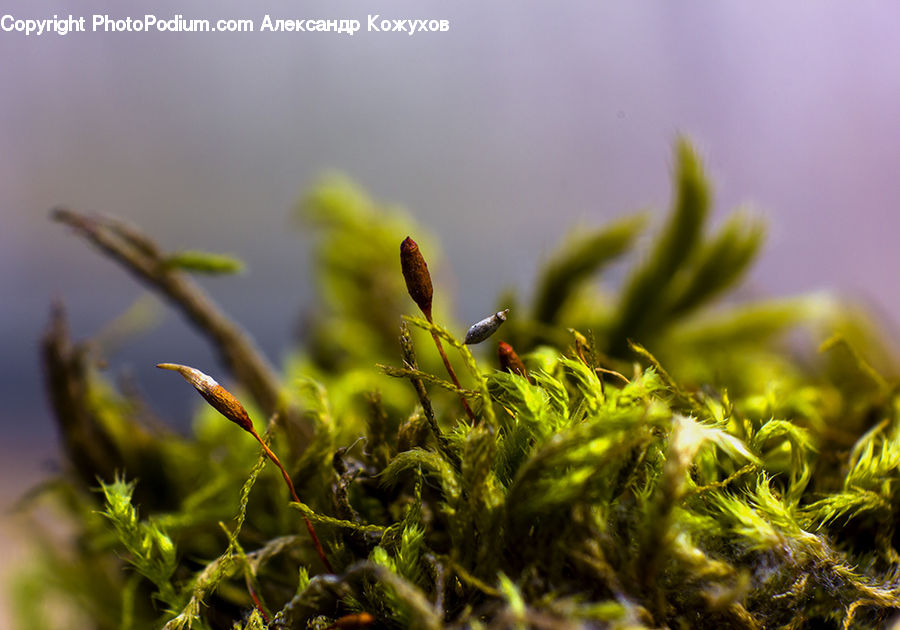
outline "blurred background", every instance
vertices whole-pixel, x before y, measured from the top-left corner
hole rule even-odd
[[[317,297],[309,276],[311,240],[291,215],[299,195],[324,172],[343,171],[380,200],[403,208],[442,244],[441,267],[455,297],[458,321],[474,321],[488,314],[501,290],[514,285],[527,294],[535,270],[563,235],[578,225],[597,225],[637,209],[667,210],[674,139],[684,133],[698,145],[715,186],[716,216],[747,203],[770,222],[768,244],[743,289],[755,295],[784,295],[826,288],[868,305],[890,331],[900,323],[900,296],[895,279],[900,263],[900,117],[900,5],[882,2],[746,3],[435,1],[246,3],[231,1],[177,3],[160,0],[153,3],[83,2],[0,2],[0,13],[25,18],[94,14],[222,19],[303,18],[359,19],[364,29],[353,37],[331,33],[75,33],[62,37],[0,33],[0,413],[0,496],[5,515],[24,490],[55,469],[56,435],[43,393],[37,345],[53,298],[65,300],[75,339],[96,334],[144,292],[135,281],[47,216],[53,206],[120,215],[142,226],[168,249],[194,248],[233,253],[249,265],[244,275],[200,280],[223,308],[246,327],[276,364],[294,341],[301,316]],[[129,372],[159,414],[176,426],[185,427],[197,402],[193,393],[152,368],[159,361],[178,361],[222,374],[207,345],[165,306],[158,305],[156,327],[119,345],[109,360],[110,373]],[[446,33],[366,33],[369,13],[391,18],[448,19]],[[10,518],[3,517],[4,556],[23,559]]]

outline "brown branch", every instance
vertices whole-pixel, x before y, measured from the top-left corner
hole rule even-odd
[[[73,344],[70,338],[64,308],[62,302],[54,302],[50,322],[41,343],[43,368],[46,388],[56,421],[59,427],[63,449],[83,484],[87,486],[95,485],[98,477],[105,480],[112,479],[116,470],[124,466],[124,458],[119,446],[100,421],[91,411],[87,402],[89,385],[88,381],[86,349],[83,345]]]
[[[244,386],[266,414],[276,413],[281,405],[280,383],[275,370],[243,329],[223,313],[202,288],[182,272],[167,266],[160,248],[136,227],[119,220],[96,216],[89,216],[60,208],[52,211],[52,218],[73,228],[99,249],[143,282],[163,295],[184,314],[191,323],[210,339],[233,376]]]
[[[172,486],[160,456],[157,441],[164,431],[149,427],[140,421],[138,410],[133,406],[130,413],[104,415],[93,398],[96,385],[89,342],[73,342],[70,337],[64,307],[61,301],[54,301],[49,324],[41,341],[41,349],[45,388],[59,433],[62,448],[73,475],[82,488],[95,488],[98,479],[112,481],[118,473],[127,470],[130,476],[142,479],[134,494],[135,502],[148,511],[170,511],[178,494]],[[129,402],[117,398],[115,405]]]

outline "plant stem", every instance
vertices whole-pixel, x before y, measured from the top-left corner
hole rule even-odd
[[[269,459],[278,467],[288,487],[293,500],[298,503],[302,503],[298,496],[293,483],[286,470],[276,455],[255,430],[251,428],[250,432],[261,445]],[[325,554],[323,547],[318,537],[312,524],[306,516],[304,516],[305,524],[313,542],[315,548],[322,562],[329,573],[335,573]]]
[[[254,606],[259,613],[265,623],[269,625],[270,619],[264,608],[262,603],[255,590],[251,582],[251,577],[249,571],[245,571],[245,583],[249,594],[254,604]]]
[[[458,469],[460,465],[459,457],[453,450],[448,439],[443,434],[437,422],[433,408],[422,379],[410,374],[409,379],[415,389],[427,421],[444,456]],[[406,367],[418,371],[418,365],[408,326],[404,320],[401,325],[401,334],[400,338],[403,362]]]
[[[99,249],[145,283],[168,299],[210,340],[238,381],[243,384],[266,413],[273,413],[281,407],[281,386],[277,373],[249,336],[239,325],[224,314],[203,289],[184,273],[165,265],[165,256],[155,242],[134,226],[111,218],[81,214],[58,207],[52,214],[52,218],[73,228]]]
[[[445,367],[455,386],[461,390],[462,386],[455,373],[444,350],[439,337],[433,330],[431,334],[443,361]],[[464,395],[460,394],[460,399],[465,410],[473,425],[479,424],[477,419]],[[427,320],[432,324],[434,323],[430,313],[425,313]]]

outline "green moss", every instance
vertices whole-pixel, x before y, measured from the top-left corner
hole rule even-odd
[[[73,548],[50,547],[17,591],[24,627],[53,627],[39,612],[41,602],[61,597],[102,629],[383,627],[387,628],[666,627],[806,628],[877,627],[900,609],[900,402],[892,363],[870,323],[821,296],[715,307],[712,302],[741,277],[759,249],[763,229],[738,215],[707,236],[710,189],[698,157],[685,141],[678,142],[674,210],[650,249],[625,281],[620,298],[596,303],[593,279],[610,261],[628,254],[646,221],[629,219],[562,246],[538,277],[532,305],[514,306],[499,333],[524,359],[530,378],[498,371],[493,353],[472,353],[438,309],[436,325],[410,313],[397,258],[400,241],[415,230],[398,213],[382,220],[384,210],[345,180],[328,179],[305,198],[302,215],[319,234],[317,263],[323,299],[308,347],[296,352],[284,369],[283,402],[269,424],[268,436],[291,474],[302,502],[291,502],[278,474],[247,435],[209,410],[200,413],[194,436],[185,438],[142,425],[138,412],[92,374],[86,376],[58,332],[45,343],[51,386],[70,465],[80,473],[48,486],[34,501],[52,501],[79,536]],[[786,347],[783,333],[800,324],[831,340],[817,355]],[[446,379],[431,337],[442,340],[462,387]],[[324,571],[302,518],[314,524],[335,574]],[[76,384],[87,396],[62,396],[60,386]],[[252,403],[247,405],[258,426],[264,417]],[[475,423],[464,412],[461,397],[472,406]]]

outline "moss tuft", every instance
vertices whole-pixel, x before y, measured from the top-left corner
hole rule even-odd
[[[630,253],[647,220],[630,218],[563,244],[539,274],[532,304],[507,294],[508,318],[501,335],[473,351],[453,332],[465,329],[445,316],[448,303],[439,282],[403,290],[426,264],[400,266],[396,248],[406,235],[422,232],[396,213],[382,221],[383,209],[345,180],[327,179],[305,199],[301,216],[315,226],[321,246],[317,260],[324,308],[311,319],[312,342],[291,356],[279,379],[235,325],[185,277],[190,264],[166,264],[158,246],[132,226],[62,210],[55,215],[173,301],[214,343],[228,365],[250,417],[271,419],[253,465],[253,442],[223,420],[203,411],[194,436],[181,437],[144,422],[136,404],[113,391],[84,361],[84,345],[70,342],[60,307],[43,344],[48,384],[71,474],[47,485],[31,501],[54,501],[78,536],[73,548],[47,547],[40,564],[18,582],[23,628],[53,628],[39,612],[41,602],[64,600],[101,630],[316,628],[877,628],[900,610],[900,393],[893,358],[885,356],[876,330],[850,309],[816,295],[785,301],[713,306],[744,274],[761,246],[764,230],[758,222],[736,214],[709,235],[711,189],[698,156],[684,139],[677,145],[673,211],[624,283],[618,299],[600,298],[593,280],[607,265]],[[803,354],[785,345],[784,333],[800,325],[829,340],[818,353]],[[279,470],[264,465],[278,451],[292,497],[285,492]],[[408,315],[416,303],[426,318]],[[316,550],[313,523],[324,548]]]

